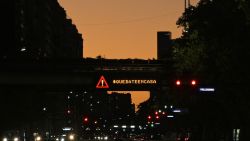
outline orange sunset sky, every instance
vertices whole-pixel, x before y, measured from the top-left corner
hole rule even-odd
[[[108,59],[117,58],[140,58],[144,59],[153,58],[157,58],[157,41],[156,43],[157,35],[157,31],[172,31],[172,38],[180,37],[182,28],[177,28],[176,22],[184,10],[184,0],[59,0],[61,6],[65,8],[67,14],[73,21],[76,25],[80,33],[82,33],[84,40],[84,47],[83,51],[84,57],[91,57],[95,58],[96,56],[100,55]],[[137,105],[141,102],[149,98],[149,92],[132,92],[132,101]],[[196,5],[198,0],[191,0],[191,5]]]
[[[84,57],[94,57],[101,55],[108,59],[115,58],[141,58],[145,59],[152,58],[156,58],[157,49],[156,35],[157,31],[172,31],[172,37],[175,38],[181,35],[181,29],[176,27],[176,22],[184,10],[184,0],[59,0],[60,4],[64,7],[67,12],[68,17],[70,17],[76,25],[80,33],[82,33],[84,40]],[[191,0],[191,5],[196,5],[198,0]]]

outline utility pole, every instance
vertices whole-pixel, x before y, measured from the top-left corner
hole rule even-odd
[[[184,0],[184,12],[187,8],[187,0]]]
[[[191,5],[191,4],[190,0],[184,0],[184,13],[182,13],[186,16],[187,16],[186,13],[187,15],[186,11]],[[184,32],[187,32],[188,26],[188,22],[186,22],[186,24],[184,26]]]

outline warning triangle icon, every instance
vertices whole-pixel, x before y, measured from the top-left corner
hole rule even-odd
[[[105,76],[101,76],[96,86],[96,88],[100,89],[104,88],[108,89],[106,88],[109,88],[109,86],[105,78],[103,77]]]

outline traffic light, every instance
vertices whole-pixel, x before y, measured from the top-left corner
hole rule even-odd
[[[89,119],[88,117],[83,117],[83,123],[86,123],[84,124],[88,123]]]
[[[158,115],[154,118],[159,119],[160,117]]]
[[[183,85],[186,86],[190,85],[194,86],[197,85],[197,81],[194,79],[190,80],[187,80],[183,81]],[[175,81],[175,85],[177,86],[181,86],[182,85],[182,81],[178,79],[178,80]]]
[[[197,84],[196,80],[192,80],[191,83],[192,86],[195,86]]]
[[[181,85],[181,81],[180,80],[176,80],[176,85],[179,86]]]
[[[152,117],[150,115],[147,117],[149,121],[150,119],[151,121]]]

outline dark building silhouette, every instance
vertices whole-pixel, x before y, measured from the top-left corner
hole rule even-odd
[[[134,116],[135,112],[134,104],[132,104],[131,98],[131,94],[127,93],[128,94],[118,93],[107,94],[107,92],[100,92],[96,93],[85,93],[75,94],[78,96],[74,98],[77,100],[73,103],[77,105],[78,109],[73,110],[75,111],[79,111],[79,115],[83,116],[87,116],[92,120],[96,120],[103,123],[104,121],[105,120],[111,124],[115,121],[115,122],[128,123],[130,122],[132,117]]]
[[[129,124],[135,113],[135,107],[133,103],[132,105],[131,94],[129,93],[125,94],[121,93],[113,93],[107,96],[109,96],[109,102],[110,114],[114,122],[112,123],[115,124]]]
[[[0,24],[2,37],[0,39],[1,42],[0,47],[0,61],[7,60],[32,60],[55,59],[63,59],[67,60],[83,58],[83,42],[82,35],[78,31],[75,25],[73,24],[71,19],[67,18],[66,12],[59,4],[57,0],[6,0],[0,2],[1,21]],[[3,129],[5,130],[17,128],[29,129],[31,134],[33,129],[38,129],[35,127],[39,127],[39,130],[46,129],[53,129],[55,127],[60,127],[57,125],[66,125],[65,116],[65,103],[64,98],[60,92],[56,93],[48,93],[42,90],[36,90],[35,88],[21,89],[16,88],[15,91],[12,87],[4,86],[0,88],[1,99],[5,102],[0,104],[3,108],[3,106],[7,107],[2,112],[0,133]],[[22,67],[28,70],[33,68],[26,67]],[[40,65],[39,61],[35,62]]]
[[[65,10],[60,6],[57,0],[10,0],[1,2],[1,12],[3,16],[1,24],[2,24],[2,35],[5,35],[1,40],[2,44],[0,47],[0,59],[18,59],[22,58],[35,59],[60,58],[70,59],[79,58],[83,58],[83,42],[82,35],[78,31],[76,27],[71,20],[67,18]]]
[[[167,60],[171,59],[172,47],[171,32],[165,31],[160,31],[158,32],[157,33],[157,59],[160,60]]]

